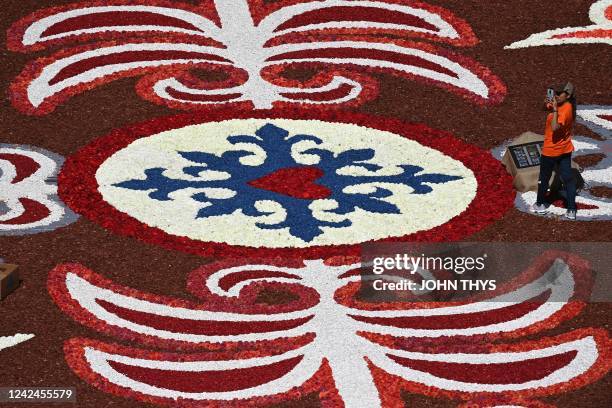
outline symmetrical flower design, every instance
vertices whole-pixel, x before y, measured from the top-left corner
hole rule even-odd
[[[383,240],[456,240],[479,229],[503,215],[515,199],[510,178],[500,164],[485,151],[464,143],[448,134],[425,127],[364,115],[311,111],[300,113],[276,109],[272,111],[220,112],[162,118],[127,128],[95,141],[67,160],[59,177],[60,196],[72,209],[114,231],[168,247],[197,254],[226,256],[244,251],[275,256],[281,251],[286,255],[313,257],[334,254],[346,255],[358,252],[360,243]]]
[[[409,0],[203,0],[196,6],[168,0],[99,0],[44,9],[18,21],[8,30],[8,48],[22,53],[56,50],[29,63],[10,86],[12,104],[26,114],[47,115],[72,96],[124,77],[139,77],[135,91],[146,100],[175,109],[206,110],[200,113],[162,118],[116,130],[72,155],[58,176],[63,159],[40,149],[0,144],[0,235],[47,231],[74,221],[77,216],[61,204],[56,193],[73,209],[112,231],[181,251],[225,258],[192,271],[186,286],[196,302],[123,287],[79,264],[62,264],[50,271],[47,290],[58,307],[78,323],[131,345],[74,336],[63,344],[67,363],[82,380],[104,392],[149,403],[182,407],[224,407],[265,406],[313,394],[324,407],[403,407],[402,391],[453,400],[462,408],[552,408],[537,399],[580,388],[606,375],[612,364],[612,346],[606,329],[584,327],[547,338],[538,334],[580,314],[590,291],[589,263],[569,253],[546,252],[516,279],[506,283],[487,299],[479,297],[452,303],[366,302],[358,296],[361,282],[368,279],[355,257],[362,242],[459,240],[499,219],[513,203],[521,210],[534,201],[533,193],[515,195],[508,174],[489,154],[450,135],[421,125],[324,109],[328,107],[355,106],[378,96],[378,73],[438,86],[477,104],[499,104],[507,93],[504,84],[484,66],[445,48],[474,46],[478,41],[468,24],[445,9]],[[580,106],[579,119],[605,139],[574,138],[578,154],[598,153],[604,158],[582,174],[590,187],[612,187],[609,157],[612,113],[608,106]],[[593,26],[553,30],[533,35],[506,48],[575,43],[612,43],[612,0],[599,0],[590,7]],[[584,193],[578,198],[581,220],[612,219],[611,200]],[[0,351],[34,337],[18,334],[0,338]],[[266,302],[266,293],[277,294],[277,302]]]
[[[74,222],[78,217],[63,204],[57,197],[56,177],[63,162],[63,157],[40,148],[22,145],[0,144],[0,235],[14,235],[31,234],[45,231],[49,231]]]
[[[492,298],[451,303],[364,302],[357,297],[361,281],[360,264],[344,258],[300,261],[258,260],[224,261],[203,266],[190,274],[188,289],[203,300],[201,304],[159,296],[120,286],[77,264],[59,265],[50,274],[48,284],[50,294],[58,306],[77,321],[100,332],[153,347],[175,350],[171,352],[152,351],[82,338],[69,339],[64,346],[67,360],[74,372],[95,387],[114,394],[149,402],[187,406],[237,406],[268,404],[316,392],[324,406],[368,407],[401,406],[400,390],[467,401],[486,401],[510,405],[582,386],[606,374],[610,367],[610,341],[605,330],[583,328],[552,338],[508,344],[491,340],[522,336],[550,328],[579,313],[590,290],[588,262],[567,253],[551,252],[544,254],[518,278],[505,284]],[[272,305],[259,302],[259,296],[267,290],[285,291],[290,302]]]
[[[592,4],[589,10],[589,17],[594,24],[583,27],[567,27],[550,30],[534,34],[523,40],[515,42],[504,48],[509,49],[532,47],[546,45],[583,44],[589,44],[600,43],[612,45],[612,0],[598,0]]]
[[[609,154],[612,148],[612,108],[603,106],[580,105],[577,110],[578,122],[588,127],[595,132],[602,136],[602,140],[581,136],[573,136],[573,142],[575,149],[572,158],[580,160],[580,156],[599,155],[600,159],[596,164],[585,169],[580,173],[585,182],[585,187],[576,198],[578,213],[577,221],[600,221],[612,219],[612,198],[593,194],[594,189],[603,188],[612,189],[612,158]],[[537,216],[541,216],[531,211],[532,205],[536,202],[537,193],[532,191],[517,194],[515,201],[516,209]],[[566,210],[562,200],[557,200],[550,206],[549,211],[552,215],[562,216]],[[508,141],[492,150],[492,154],[500,161],[506,150]]]
[[[195,7],[176,2],[131,0],[96,2],[57,7],[37,12],[16,23],[8,32],[8,45],[11,50],[26,52],[61,46],[67,47],[52,56],[38,59],[26,67],[11,88],[12,103],[25,113],[46,114],[70,96],[122,77],[144,76],[137,86],[138,93],[145,99],[175,108],[198,109],[229,104],[259,109],[295,103],[335,105],[347,103],[360,103],[377,95],[377,81],[363,72],[381,72],[435,84],[483,105],[500,102],[505,93],[505,86],[485,68],[470,60],[422,42],[410,42],[409,39],[435,41],[460,46],[474,45],[477,41],[468,24],[444,9],[410,1],[355,1],[337,0],[315,1],[279,1],[269,4],[259,0],[205,0]],[[299,81],[282,74],[286,69],[299,68],[316,68],[319,72],[308,80]],[[213,71],[225,79],[208,82],[197,77],[197,70]],[[92,44],[68,47],[76,42]]]
[[[375,149],[351,149],[336,153],[328,149],[315,147],[299,151],[300,155],[308,155],[314,158],[316,164],[308,166],[296,160],[296,145],[307,141],[320,146],[324,141],[313,135],[298,134],[290,135],[288,131],[269,122],[256,130],[254,135],[232,135],[226,139],[233,145],[245,144],[259,147],[265,154],[263,162],[256,166],[242,164],[241,159],[257,155],[251,150],[229,150],[219,156],[203,151],[177,152],[184,158],[196,164],[182,168],[184,174],[196,178],[187,180],[163,175],[169,169],[160,167],[144,169],[145,179],[133,179],[113,184],[118,187],[149,192],[149,197],[158,200],[172,200],[170,195],[183,189],[204,190],[191,196],[194,200],[208,205],[198,211],[196,218],[226,215],[239,211],[248,216],[259,217],[274,214],[257,208],[260,202],[271,201],[280,205],[286,214],[284,220],[271,223],[257,222],[255,226],[265,229],[288,229],[289,234],[308,242],[324,232],[321,227],[339,228],[352,226],[352,221],[346,217],[330,221],[317,217],[312,206],[315,199],[333,200],[335,207],[326,213],[342,216],[360,209],[367,212],[383,214],[400,212],[398,206],[383,200],[393,195],[391,190],[377,185],[401,184],[410,187],[413,194],[425,194],[433,191],[432,185],[460,179],[462,177],[435,173],[423,173],[423,167],[406,164],[399,165],[402,173],[390,175],[377,175],[383,167],[369,161],[375,158]],[[218,180],[205,177],[211,172],[222,173],[229,178]],[[373,185],[367,192],[357,192],[358,185]]]

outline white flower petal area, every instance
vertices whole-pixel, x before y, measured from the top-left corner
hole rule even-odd
[[[165,7],[138,5],[109,5],[77,8],[72,10],[63,11],[35,21],[25,30],[22,39],[23,45],[29,46],[54,40],[86,34],[105,32],[145,32],[149,31],[172,32],[211,37],[215,36],[219,29],[208,19],[200,15],[186,10]],[[89,27],[88,28],[75,26],[74,22],[79,21],[79,17],[90,17],[101,16],[110,14],[123,16],[124,25],[104,25]],[[153,15],[160,19],[157,25],[145,25],[137,17],[145,17]],[[191,25],[191,29],[180,27],[187,24]],[[63,27],[65,22],[72,22],[72,25]],[[49,31],[56,32],[50,35]],[[161,17],[166,17],[165,22]]]
[[[11,336],[0,336],[0,351],[7,348],[12,347],[16,345],[31,339],[34,337],[34,334],[26,334],[18,333]]]
[[[603,44],[612,45],[612,0],[600,0],[593,3],[589,10],[589,17],[594,24],[582,27],[567,27],[550,30],[534,34],[523,40],[515,42],[504,48],[508,49],[513,49],[546,45],[549,46],[571,44],[595,44],[599,43]]]
[[[28,99],[34,108],[40,107],[45,101],[54,96],[81,84],[87,84],[114,75],[132,70],[141,70],[152,67],[161,67],[176,64],[214,63],[221,65],[227,65],[231,62],[225,58],[227,52],[218,48],[192,44],[170,43],[134,43],[100,48],[75,54],[55,61],[47,65],[37,77],[31,81],[27,89]],[[109,61],[103,64],[98,63],[89,68],[94,61]],[[154,59],[152,56],[164,55],[159,59]],[[122,63],[122,59],[131,61]]]
[[[49,282],[50,295],[64,311],[82,323],[104,333],[159,346],[206,347],[208,354],[161,353],[78,338],[67,342],[67,361],[81,377],[108,392],[166,403],[179,398],[207,402],[233,401],[238,407],[246,400],[284,395],[298,388],[326,384],[324,377],[329,375],[341,401],[347,407],[382,407],[382,393],[399,394],[399,389],[379,387],[388,375],[399,377],[411,391],[440,390],[458,394],[484,392],[492,393],[551,392],[560,386],[571,387],[580,378],[593,378],[601,373],[602,351],[609,340],[600,330],[579,330],[554,338],[508,346],[491,346],[487,341],[477,350],[437,351],[435,346],[417,351],[391,344],[388,340],[470,338],[515,333],[563,316],[576,289],[570,259],[552,256],[552,265],[538,277],[492,299],[455,306],[396,310],[365,310],[339,299],[341,290],[359,284],[358,264],[332,266],[320,260],[304,261],[303,266],[285,267],[266,263],[209,265],[195,271],[190,278],[191,290],[203,299],[203,304],[192,304],[176,299],[164,298],[116,285],[79,265],[62,265],[50,273]],[[207,302],[238,302],[247,291],[263,283],[274,286],[299,285],[319,296],[290,309],[277,309],[267,312],[206,310]],[[279,329],[281,322],[288,325],[284,331]]]
[[[577,110],[578,122],[588,127],[595,132],[605,138],[612,138],[612,106],[592,105],[580,105]]]

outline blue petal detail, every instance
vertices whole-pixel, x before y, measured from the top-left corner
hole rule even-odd
[[[221,180],[194,180],[174,179],[164,175],[165,168],[150,168],[145,170],[145,179],[131,179],[113,185],[132,190],[147,191],[150,198],[161,201],[172,200],[170,193],[187,188],[203,189],[208,188],[224,188],[236,193],[230,198],[210,198],[203,192],[194,193],[191,197],[198,202],[207,203],[197,213],[196,218],[211,217],[232,214],[239,211],[250,217],[259,217],[272,214],[256,209],[256,203],[264,200],[277,202],[286,212],[285,220],[273,224],[262,221],[255,224],[262,229],[288,229],[290,234],[308,243],[324,232],[324,227],[333,228],[350,227],[352,223],[348,218],[335,222],[321,220],[315,217],[310,207],[313,200],[297,198],[251,186],[248,182],[263,177],[281,169],[302,166],[291,155],[292,147],[298,142],[309,141],[317,145],[322,144],[322,140],[313,135],[302,134],[290,136],[288,131],[269,123],[256,130],[255,135],[234,135],[227,138],[232,145],[248,143],[266,152],[264,162],[259,165],[246,165],[239,162],[242,157],[254,156],[253,152],[245,150],[233,150],[224,152],[221,156],[199,151],[182,151],[177,153],[194,164],[181,169],[186,175],[197,178],[208,171],[217,171],[229,174],[229,178]],[[370,193],[344,193],[345,188],[367,183],[386,183],[407,185],[413,189],[412,194],[427,194],[434,190],[430,184],[442,184],[462,177],[435,173],[422,173],[423,167],[406,164],[399,166],[402,170],[400,174],[385,176],[376,175],[356,176],[338,174],[338,170],[348,166],[360,167],[371,172],[381,169],[379,165],[365,162],[375,157],[375,149],[351,149],[337,154],[325,149],[314,147],[301,152],[319,157],[319,162],[316,166],[323,171],[323,176],[316,180],[317,184],[327,187],[332,193],[327,199],[336,201],[337,207],[327,212],[339,215],[345,215],[353,212],[358,208],[371,213],[400,214],[400,209],[384,199],[392,195],[391,191],[382,187],[374,187]]]

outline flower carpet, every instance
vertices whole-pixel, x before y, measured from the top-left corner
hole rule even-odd
[[[460,302],[365,301],[360,295],[362,245],[416,242],[610,242],[612,213],[612,102],[609,61],[612,54],[612,0],[568,3],[380,0],[117,0],[80,2],[27,0],[6,2],[2,17],[5,99],[0,140],[0,258],[19,265],[22,285],[0,303],[0,352],[3,362],[0,387],[75,387],[78,407],[452,407],[471,408],[608,407],[611,385],[610,302],[587,302],[600,271],[578,254],[553,249],[516,262],[517,276],[498,286],[489,300],[476,297]],[[578,220],[563,221],[564,201],[555,201],[548,216],[531,214],[535,192],[518,193],[500,160],[510,140],[527,131],[543,133],[545,115],[540,106],[547,86],[569,80],[577,86],[578,100],[574,159],[581,167],[585,185],[578,198]]]

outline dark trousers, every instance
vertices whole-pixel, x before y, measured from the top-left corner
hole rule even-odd
[[[537,204],[542,204],[546,203],[546,193],[549,187],[549,180],[556,165],[558,165],[558,171],[562,182],[565,187],[567,204],[567,210],[576,210],[575,198],[576,194],[576,182],[572,176],[571,163],[571,152],[558,156],[553,157],[541,155],[540,163],[541,161],[538,185]]]

